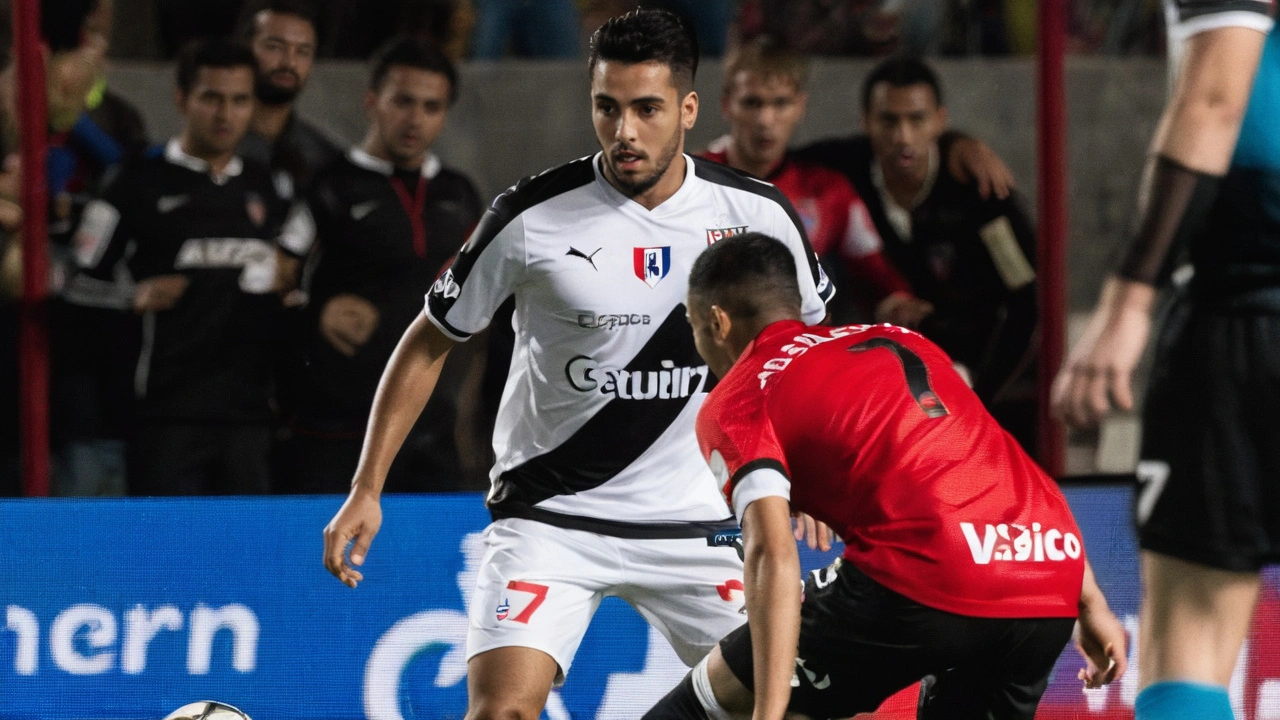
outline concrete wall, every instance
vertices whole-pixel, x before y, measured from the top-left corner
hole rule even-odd
[[[1092,57],[1068,61],[1067,82],[1071,234],[1070,300],[1076,310],[1090,305],[1133,213],[1135,188],[1146,148],[1164,99],[1164,67],[1160,60]],[[485,197],[494,195],[521,177],[596,150],[589,114],[588,85],[584,64],[578,62],[472,63],[461,68],[461,98],[436,149],[445,161],[469,173]],[[1035,70],[1032,58],[937,61],[953,126],[988,141],[1011,165],[1030,210],[1035,211]],[[339,139],[353,143],[363,135],[365,121],[361,105],[366,72],[362,64],[328,63],[318,66],[299,104],[303,114]],[[858,90],[871,61],[815,60],[812,76],[809,116],[799,130],[798,143],[850,132],[858,121]],[[139,107],[155,140],[175,133],[179,122],[173,107],[172,69],[165,65],[120,63],[110,71],[110,86]],[[720,67],[709,64],[701,70],[696,86],[703,101],[700,119],[687,144],[695,151],[726,130],[719,111]]]

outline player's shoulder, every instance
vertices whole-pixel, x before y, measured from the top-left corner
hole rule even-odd
[[[1273,24],[1272,13],[1272,0],[1165,0],[1167,22],[1176,34],[1186,37],[1201,32],[1228,27],[1243,27],[1257,30],[1264,33],[1269,32]]]
[[[693,157],[695,175],[735,203],[745,205],[762,212],[778,211],[790,215],[794,215],[794,209],[784,193],[774,185],[728,166],[700,157]]]
[[[595,181],[594,156],[587,156],[548,169],[540,173],[522,179],[495,198],[490,210],[510,219],[531,208],[549,201],[561,195],[588,186]]]

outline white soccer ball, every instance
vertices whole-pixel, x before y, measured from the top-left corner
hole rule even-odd
[[[214,701],[200,701],[183,706],[171,713],[163,720],[250,720],[249,716],[233,706]]]

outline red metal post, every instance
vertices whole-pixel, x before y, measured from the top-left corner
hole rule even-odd
[[[1065,0],[1040,0],[1039,12],[1037,80],[1038,136],[1038,265],[1039,269],[1040,345],[1038,383],[1039,419],[1038,455],[1043,467],[1054,477],[1061,477],[1065,468],[1065,431],[1049,412],[1050,387],[1064,357],[1066,326],[1066,250],[1068,225],[1066,167],[1066,128],[1064,63],[1067,10]]]
[[[47,197],[46,174],[47,131],[46,78],[40,38],[39,0],[13,0],[14,53],[16,64],[17,92],[23,178],[21,200],[24,214],[23,231],[23,294],[20,306],[19,348],[20,418],[22,441],[21,455],[24,491],[27,496],[47,496],[49,492],[49,349],[46,304],[49,269],[47,250]]]

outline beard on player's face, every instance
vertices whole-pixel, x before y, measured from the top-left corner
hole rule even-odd
[[[627,178],[617,170],[615,155],[624,152],[634,153],[634,150],[621,144],[615,144],[606,154],[606,161],[615,184],[619,190],[629,197],[634,197],[642,194],[654,187],[666,174],[680,149],[684,133],[683,128],[677,128],[655,162],[653,170],[649,174],[635,178]]]

